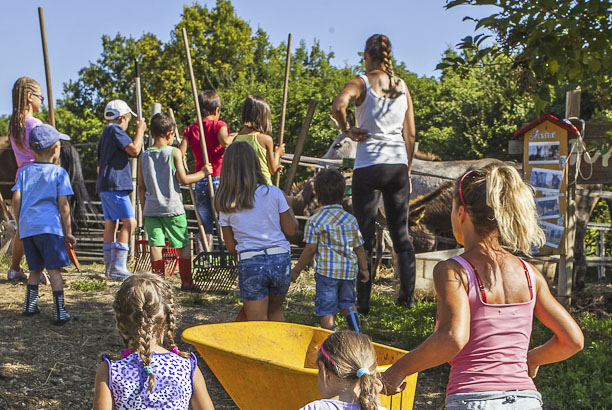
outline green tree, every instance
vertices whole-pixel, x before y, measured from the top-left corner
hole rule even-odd
[[[612,20],[609,15],[612,10],[612,0],[582,0],[578,1],[542,0],[536,2],[525,0],[447,0],[446,9],[464,5],[488,5],[497,7],[496,12],[486,17],[478,19],[466,18],[476,21],[476,29],[485,28],[493,32],[496,37],[497,44],[486,47],[481,47],[486,36],[482,34],[466,37],[459,45],[460,49],[474,50],[469,59],[457,58],[444,60],[441,67],[450,66],[456,67],[467,64],[472,66],[482,63],[482,58],[504,56],[520,74],[519,81],[523,88],[534,93],[537,106],[541,109],[551,99],[550,92],[552,86],[565,85],[574,88],[579,85],[592,91],[598,89],[609,89],[611,84],[612,60]]]

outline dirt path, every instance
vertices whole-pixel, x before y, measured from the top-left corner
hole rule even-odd
[[[67,309],[78,318],[62,327],[52,325],[52,299],[50,286],[41,286],[39,304],[42,314],[31,317],[23,317],[21,312],[25,290],[25,283],[11,284],[0,278],[0,409],[91,409],[93,398],[93,381],[101,353],[107,352],[118,353],[124,348],[116,331],[111,306],[114,294],[119,286],[116,282],[106,282],[100,274],[101,266],[86,266],[82,276],[71,269],[65,275]],[[236,291],[227,295],[199,299],[183,294],[179,295],[183,310],[178,335],[185,329],[200,324],[232,321],[240,308]],[[425,373],[419,376],[415,409],[435,409],[443,400],[443,393],[446,380],[440,380],[440,373],[435,371]],[[199,356],[199,366],[203,372],[216,409],[237,409],[235,405]],[[101,290],[83,291],[72,288],[88,277],[102,280],[108,287]],[[303,302],[292,305],[290,309],[312,310],[311,302],[303,298]],[[185,351],[194,351],[192,347],[181,342],[178,347]],[[292,292],[306,292],[303,288],[298,288]],[[179,285],[178,278],[170,278],[175,284]]]

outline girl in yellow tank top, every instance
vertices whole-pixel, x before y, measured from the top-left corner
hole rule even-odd
[[[271,175],[277,172],[280,167],[280,158],[285,152],[285,144],[275,147],[271,135],[272,131],[271,122],[271,112],[269,106],[265,100],[258,96],[248,95],[243,106],[242,119],[243,127],[235,138],[235,141],[244,141],[253,147],[258,157],[262,172],[268,185],[272,185]]]

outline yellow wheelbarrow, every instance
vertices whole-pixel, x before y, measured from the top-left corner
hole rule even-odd
[[[320,345],[331,332],[323,329],[291,323],[271,322],[235,322],[197,326],[185,330],[182,335],[184,341],[195,346],[210,368],[238,407],[243,410],[279,409],[296,410],[312,401],[320,399],[317,386],[318,372],[316,360]],[[390,396],[381,395],[382,405],[391,410],[412,410],[417,379],[417,373],[406,378],[407,386],[401,394]],[[384,370],[406,353],[402,350],[374,343],[380,372]]]

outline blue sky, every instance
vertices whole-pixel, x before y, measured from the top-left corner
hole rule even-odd
[[[238,15],[250,23],[254,30],[261,26],[275,45],[286,40],[288,32],[292,33],[294,46],[304,39],[309,46],[317,38],[325,51],[334,50],[335,56],[334,64],[357,63],[367,37],[374,33],[385,33],[391,38],[395,58],[406,62],[409,69],[421,75],[437,75],[434,69],[445,49],[456,44],[466,35],[473,35],[474,23],[462,20],[465,15],[480,17],[491,14],[493,8],[475,7],[459,7],[447,11],[443,8],[445,0],[426,0],[366,1],[312,0],[306,1],[284,0],[233,0],[233,4]],[[54,100],[62,98],[63,83],[77,78],[79,69],[97,60],[102,51],[100,36],[120,34],[137,38],[150,31],[163,41],[167,41],[182,13],[183,5],[193,3],[173,0],[107,0],[103,1],[73,0],[20,0],[5,2],[0,18],[0,53],[2,60],[0,67],[0,115],[11,113],[11,87],[19,76],[29,76],[40,82],[46,95],[44,67],[37,8],[42,5],[44,12]],[[199,1],[213,8],[216,1]]]

